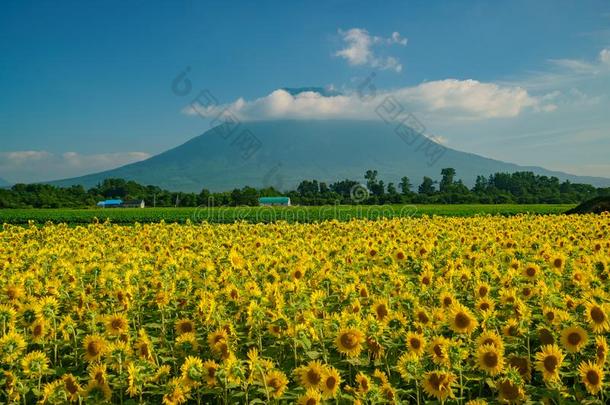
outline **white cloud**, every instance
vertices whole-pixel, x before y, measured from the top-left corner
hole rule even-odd
[[[231,104],[204,107],[197,104],[185,108],[183,112],[190,115],[199,115],[205,118],[215,118],[227,109],[239,119],[245,121],[275,119],[380,119],[377,111],[381,103],[391,96],[406,112],[421,113],[430,118],[442,118],[452,120],[478,120],[515,117],[526,110],[539,111],[551,111],[555,106],[548,100],[530,95],[525,89],[518,87],[501,86],[493,83],[484,83],[474,80],[447,79],[436,81],[426,82],[413,87],[406,87],[393,90],[379,90],[372,94],[360,94],[356,91],[348,94],[326,97],[314,92],[304,92],[293,95],[284,90],[276,90],[266,96],[249,101],[240,98]]]
[[[407,46],[407,39],[402,37],[399,32],[393,32],[390,38],[386,38],[375,36],[371,36],[367,30],[359,28],[353,28],[346,31],[339,30],[339,33],[346,44],[344,48],[336,52],[335,55],[346,59],[350,65],[364,65],[383,70],[392,70],[398,72],[402,71],[402,65],[395,57],[389,56],[384,57],[376,55],[373,49],[375,46],[384,45],[388,46],[393,45]]]
[[[605,48],[600,51],[599,58],[602,63],[606,64],[610,64],[610,49]]]
[[[0,152],[0,176],[13,182],[32,182],[79,176],[90,173],[111,169],[127,164],[146,159],[151,156],[147,153],[141,152],[127,152],[92,154],[82,154],[74,152],[68,152],[57,154],[46,151],[13,151],[9,152]]]

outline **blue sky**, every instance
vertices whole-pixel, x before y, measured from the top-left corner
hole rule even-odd
[[[355,96],[355,90],[370,73],[380,94],[394,95],[423,121],[429,134],[448,146],[507,161],[582,174],[610,177],[610,5],[607,1],[531,1],[485,2],[387,1],[380,4],[367,1],[313,1],[199,2],[192,0],[181,2],[128,1],[54,2],[7,1],[0,8],[0,177],[13,181],[39,181],[89,173],[141,159],[177,145],[210,128],[200,116],[211,117],[216,111],[189,108],[191,98],[200,89],[208,89],[222,108],[231,107],[241,119],[366,117],[371,107]],[[277,89],[312,85],[336,89],[342,97],[288,96]],[[180,97],[171,91],[172,80],[188,66],[193,93]]]

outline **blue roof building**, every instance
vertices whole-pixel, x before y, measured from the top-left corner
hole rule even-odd
[[[122,205],[123,201],[119,199],[110,199],[112,200],[107,200],[96,203],[98,207],[107,208],[119,207]]]
[[[289,197],[284,197],[280,196],[278,197],[260,197],[259,200],[259,205],[264,206],[289,206],[291,205]]]

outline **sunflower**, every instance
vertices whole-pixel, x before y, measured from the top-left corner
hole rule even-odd
[[[419,277],[419,281],[421,286],[425,288],[431,286],[432,284],[433,279],[434,275],[432,271],[428,269],[425,269]]]
[[[608,305],[599,305],[593,302],[589,302],[585,304],[586,309],[585,316],[594,333],[602,333],[607,332],[610,328],[610,323],[608,313]]]
[[[453,398],[453,394],[452,385],[454,385],[456,378],[454,374],[446,371],[433,371],[431,372],[426,372],[423,377],[422,384],[424,390],[428,396],[433,397],[440,401],[443,401],[449,397]]]
[[[608,344],[605,337],[601,336],[597,336],[596,339],[595,343],[596,351],[595,349],[596,357],[596,363],[599,365],[604,365],[605,362],[608,354]]]
[[[478,283],[475,288],[477,297],[480,298],[487,298],[491,289],[490,285],[486,283]]]
[[[288,380],[286,376],[283,372],[276,370],[272,370],[266,375],[265,379],[265,383],[271,397],[277,399],[281,397],[287,388]]]
[[[425,308],[419,308],[415,310],[414,315],[415,321],[423,326],[427,325],[429,324],[431,320],[430,316]]]
[[[540,341],[540,345],[542,346],[555,344],[555,338],[552,331],[547,328],[542,327],[538,331],[538,336]]]
[[[325,370],[325,366],[319,361],[315,360],[316,361],[311,361],[305,366],[298,367],[295,371],[297,375],[298,380],[303,387],[307,389],[310,388],[318,388],[322,381]]]
[[[98,403],[109,402],[112,397],[112,392],[108,384],[100,384],[94,380],[90,380],[84,390],[83,395],[87,400],[84,402],[89,403]]]
[[[176,348],[180,350],[185,353],[191,353],[197,351],[199,347],[195,333],[186,333],[179,335],[176,339]]]
[[[106,332],[111,335],[115,336],[119,336],[127,332],[129,328],[129,322],[123,315],[117,314],[115,315],[107,316],[105,324]]]
[[[372,311],[377,320],[382,322],[386,320],[387,320],[389,313],[389,306],[387,300],[382,299],[378,299],[380,300],[375,301],[372,306]]]
[[[25,376],[31,378],[39,378],[43,375],[46,374],[49,369],[49,360],[44,352],[38,351],[34,351],[27,354],[21,361],[22,371]]]
[[[208,334],[207,340],[209,347],[213,350],[219,343],[228,341],[228,333],[226,329],[224,328],[219,328],[215,330],[215,331]]]
[[[42,394],[42,398],[40,401],[41,404],[58,403],[62,403],[64,398],[62,386],[63,385],[61,380],[55,380],[55,381],[47,383],[43,386]]]
[[[48,332],[47,321],[43,317],[39,317],[31,324],[30,329],[32,338],[32,342],[37,343],[43,343]]]
[[[184,385],[182,379],[178,378],[174,378],[170,380],[165,389],[166,390],[162,401],[163,405],[179,405],[185,403],[190,390],[190,388]]]
[[[524,399],[525,395],[523,387],[507,378],[500,381],[495,385],[499,393],[499,398],[501,402],[516,403],[521,401]]]
[[[408,332],[406,336],[406,343],[410,354],[416,358],[421,357],[425,353],[426,343],[425,339],[423,334],[412,332]]]
[[[213,360],[208,360],[203,363],[204,373],[204,378],[208,387],[214,387],[216,384],[216,374],[220,366]]]
[[[14,331],[11,331],[6,334],[0,338],[0,359],[3,363],[10,364],[16,361],[21,355],[27,346],[27,343],[22,335]]]
[[[505,336],[510,337],[517,337],[521,335],[522,334],[522,330],[521,328],[518,320],[514,318],[509,318],[506,322],[502,328],[502,331]]]
[[[315,389],[311,388],[309,388],[303,395],[298,398],[297,404],[302,405],[317,405],[321,403],[321,395],[319,391]]]
[[[428,351],[432,358],[432,360],[435,364],[444,365],[449,364],[449,360],[448,351],[451,344],[450,340],[442,336],[438,336],[432,340],[428,347]]]
[[[204,369],[203,361],[199,357],[193,356],[188,356],[185,360],[180,369],[182,378],[186,386],[191,387],[195,387],[199,386],[202,382],[206,373]]]
[[[108,342],[104,338],[99,335],[87,335],[83,341],[83,346],[85,350],[85,359],[90,362],[98,361],[104,355],[106,351],[108,346]]]
[[[469,334],[477,327],[478,323],[468,308],[467,308],[461,304],[455,304],[449,311],[449,315],[450,327],[455,333]]]
[[[71,374],[65,374],[62,379],[64,386],[64,390],[66,394],[67,398],[70,402],[74,402],[79,399],[79,395],[82,390],[82,388],[79,383],[76,377]]]
[[[140,358],[152,362],[154,361],[153,352],[153,348],[152,343],[150,339],[144,329],[139,329],[139,336],[136,342],[135,347],[136,355]]]
[[[325,399],[337,397],[336,396],[340,388],[341,380],[340,374],[335,368],[331,366],[327,366],[324,373],[320,386],[322,391],[322,394]]]
[[[523,269],[523,275],[526,277],[531,280],[536,279],[540,272],[540,267],[536,264],[532,263],[528,263]]]
[[[521,376],[525,381],[531,381],[531,366],[529,358],[524,356],[511,355],[507,361],[508,366],[513,368],[517,370]]]
[[[560,340],[562,345],[568,352],[575,353],[580,351],[586,344],[588,340],[588,334],[584,329],[579,326],[572,326],[562,330]]]
[[[361,372],[359,372],[355,378],[355,380],[358,385],[357,389],[360,393],[364,394],[368,392],[370,390],[371,386],[370,379],[366,375]]]
[[[601,390],[603,385],[604,373],[603,368],[596,364],[592,362],[581,362],[578,368],[581,378],[587,390],[590,394],[595,395]]]
[[[355,328],[349,329],[341,329],[338,334],[335,343],[340,353],[345,354],[349,357],[355,357],[359,355],[362,349],[362,342],[364,342],[364,334],[359,330]]]
[[[501,337],[497,332],[490,330],[484,330],[479,336],[476,341],[477,348],[486,345],[490,345],[494,346],[497,350],[504,351],[504,345],[503,341]]]
[[[447,308],[451,307],[455,302],[456,304],[456,299],[453,293],[447,291],[440,293],[439,300],[440,304],[442,308]]]
[[[386,401],[391,404],[395,402],[394,401],[396,397],[396,392],[394,388],[388,383],[387,382],[383,384],[382,384],[380,388],[380,392],[383,397]]]
[[[566,257],[562,254],[556,254],[551,257],[550,262],[551,268],[557,272],[561,271],[565,267],[566,261]]]
[[[89,369],[89,375],[90,379],[97,381],[100,384],[104,384],[108,382],[107,367],[105,364],[94,364],[96,365],[92,365]]]
[[[189,319],[180,319],[175,322],[175,330],[178,335],[184,334],[187,333],[194,333],[195,331],[195,326],[193,322]]]
[[[544,381],[553,381],[559,379],[559,373],[564,357],[564,356],[560,348],[554,344],[552,345],[547,345],[543,346],[541,351],[536,354],[536,369],[542,373]]]
[[[485,345],[481,346],[477,349],[477,359],[479,368],[484,371],[488,374],[492,376],[496,375],[502,371],[504,366],[504,359],[503,354],[501,350],[495,346],[490,344]]]
[[[483,297],[485,298],[481,298],[476,301],[475,306],[479,311],[484,312],[492,312],[495,308],[495,302],[491,299],[487,297]]]

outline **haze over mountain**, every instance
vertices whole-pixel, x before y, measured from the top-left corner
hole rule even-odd
[[[2,178],[0,178],[0,187],[6,187],[10,186],[10,183]]]
[[[398,183],[402,176],[408,176],[415,185],[419,184],[424,176],[440,179],[440,168],[453,167],[466,185],[473,185],[477,175],[488,175],[497,172],[531,171],[539,175],[556,176],[561,180],[610,187],[610,178],[578,176],[537,167],[521,166],[443,147],[416,133],[401,137],[395,131],[395,126],[382,121],[328,120],[277,120],[242,123],[231,135],[217,127],[177,147],[142,161],[99,173],[50,182],[60,186],[79,184],[90,188],[106,178],[122,178],[159,186],[174,191],[200,191],[203,187],[213,191],[226,191],[248,185],[259,188],[269,186],[282,190],[295,188],[301,180],[314,179],[330,183],[342,179],[362,180],[366,169],[377,169],[381,180]]]

